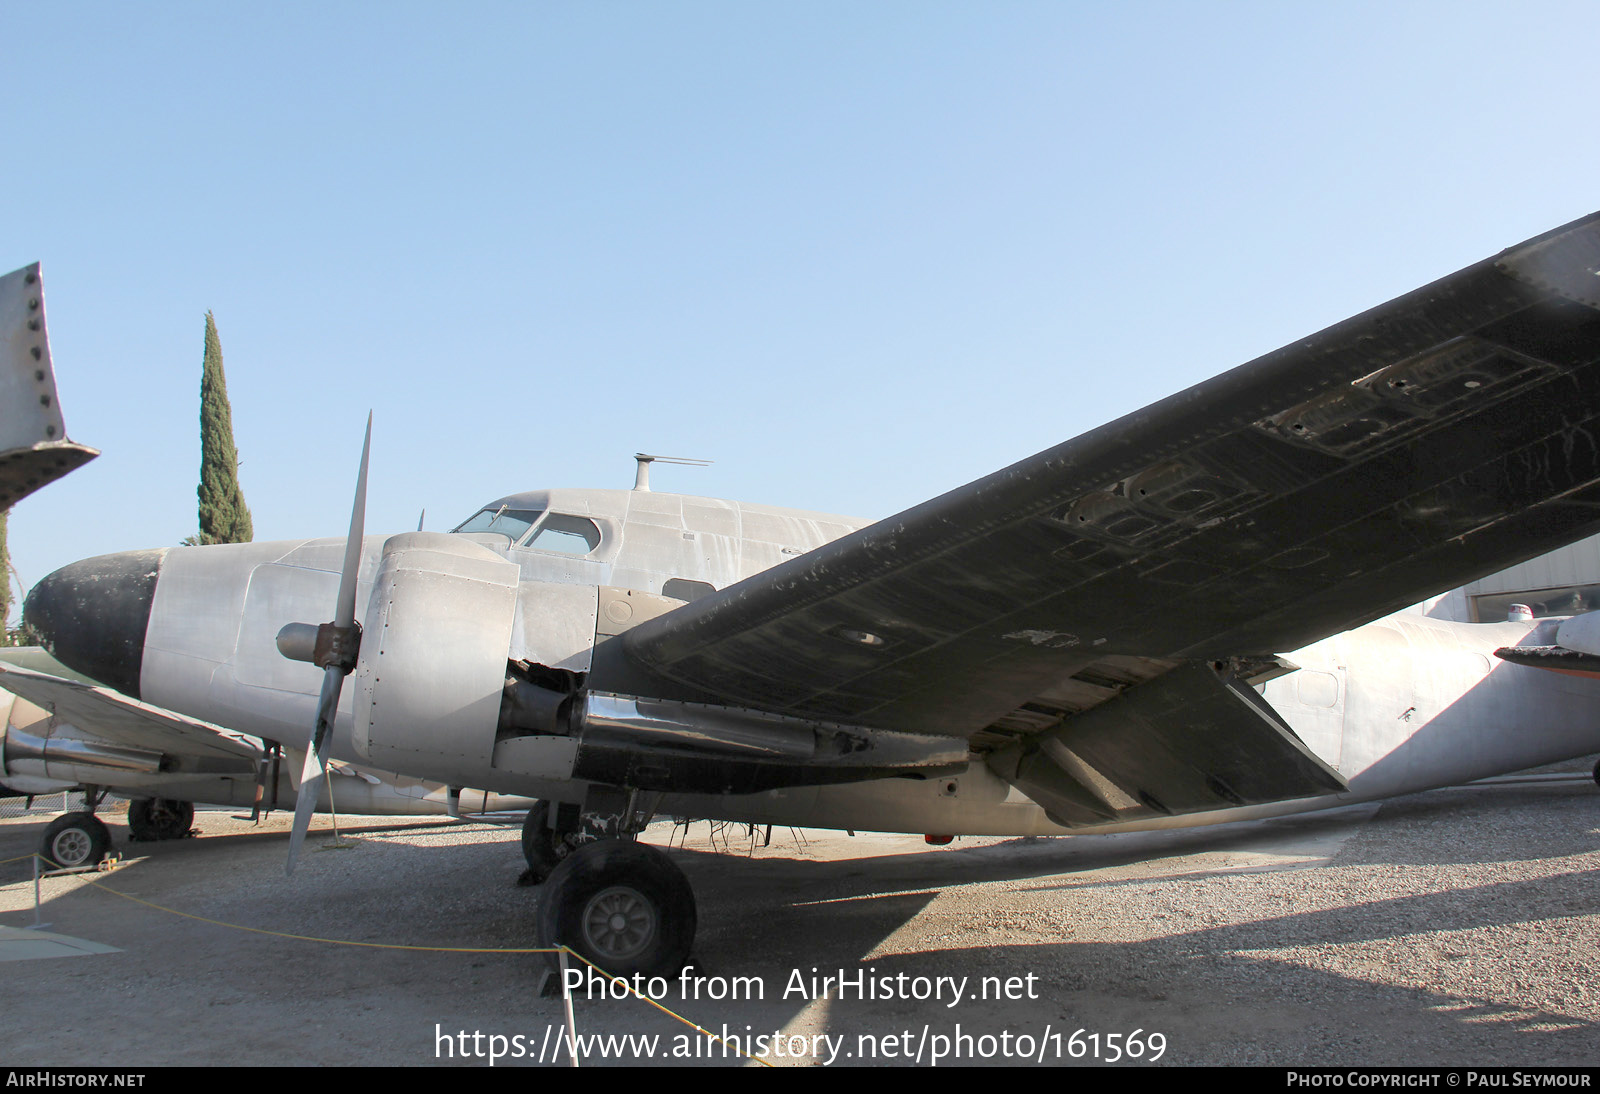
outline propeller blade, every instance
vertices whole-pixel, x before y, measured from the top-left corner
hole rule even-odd
[[[318,637],[319,662],[325,671],[314,728],[302,771],[285,873],[292,874],[325,778],[327,754],[344,678],[354,666],[359,649],[360,635],[354,616],[357,584],[362,551],[372,417],[369,413],[333,623],[322,628],[334,639],[331,652],[323,657],[323,637]]]
[[[365,437],[344,560],[334,622],[337,627],[346,628],[353,624],[357,578],[361,556],[372,423],[372,414],[369,410]]]
[[[326,744],[330,740],[345,673],[338,665],[326,667],[320,696],[315,729],[302,769],[286,866],[286,875],[292,876],[301,846],[308,831],[310,820],[319,798],[326,772]]]

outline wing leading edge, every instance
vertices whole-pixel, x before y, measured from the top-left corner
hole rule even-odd
[[[1372,619],[1600,529],[1600,216],[1595,213],[1176,395],[646,623],[597,650],[594,686],[744,705],[785,714],[966,737],[985,750],[1042,732],[1189,663],[1211,662],[1212,671],[1247,678],[1279,653]],[[1328,775],[1284,753],[1282,767],[1304,772],[1274,798],[1328,790]]]

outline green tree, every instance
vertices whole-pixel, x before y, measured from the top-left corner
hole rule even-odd
[[[205,544],[249,542],[253,536],[252,521],[238,482],[238,465],[220,343],[212,313],[207,311],[200,416],[202,457],[198,496],[199,530],[198,543]]]

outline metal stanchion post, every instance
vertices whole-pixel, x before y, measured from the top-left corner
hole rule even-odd
[[[563,945],[559,955],[559,959],[562,981],[562,989],[569,1042],[570,1067],[579,1068],[579,1059],[576,1049],[576,1037],[574,1011],[566,974],[568,967],[568,952]]]
[[[34,912],[34,921],[30,929],[44,929],[50,925],[41,921],[41,897],[40,874],[40,858],[36,852],[31,858],[35,899]]]

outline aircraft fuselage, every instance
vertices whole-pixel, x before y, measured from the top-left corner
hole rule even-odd
[[[513,495],[485,506],[456,538],[409,533],[408,541],[460,549],[469,567],[498,567],[488,595],[507,604],[508,620],[498,633],[466,606],[455,634],[436,627],[419,636],[420,655],[451,679],[474,672],[497,687],[507,661],[533,663],[596,683],[594,649],[632,625],[828,542],[866,523],[847,518],[645,491],[553,490]],[[1350,783],[1347,793],[1173,817],[1107,820],[1095,830],[1165,827],[1319,808],[1441,786],[1583,754],[1600,749],[1596,681],[1555,678],[1493,659],[1492,650],[1524,641],[1534,624],[1458,624],[1404,612],[1285,655],[1299,670],[1266,682],[1261,692],[1307,746]],[[172,549],[87,560],[50,576],[30,601],[30,618],[48,617],[58,657],[74,665],[75,625],[98,627],[93,646],[74,666],[156,705],[296,748],[306,747],[323,673],[281,653],[275,640],[286,624],[321,621],[331,613],[344,546],[338,538]],[[1066,831],[974,755],[937,776],[789,786],[752,794],[668,793],[659,804],[664,812],[758,822],[872,830],[985,834],[1056,834]],[[586,785],[574,773],[574,743],[558,735],[524,735],[509,742],[481,719],[438,734],[445,744],[411,752],[403,739],[376,746],[356,713],[375,725],[379,669],[366,687],[344,690],[332,742],[333,757],[505,793],[581,802]],[[365,538],[357,605],[368,605],[389,536]],[[89,583],[100,603],[127,602],[84,623],[50,605],[71,603]],[[445,722],[482,697],[441,697]],[[447,672],[453,658],[477,658],[476,667]],[[470,585],[457,573],[440,580]]]

